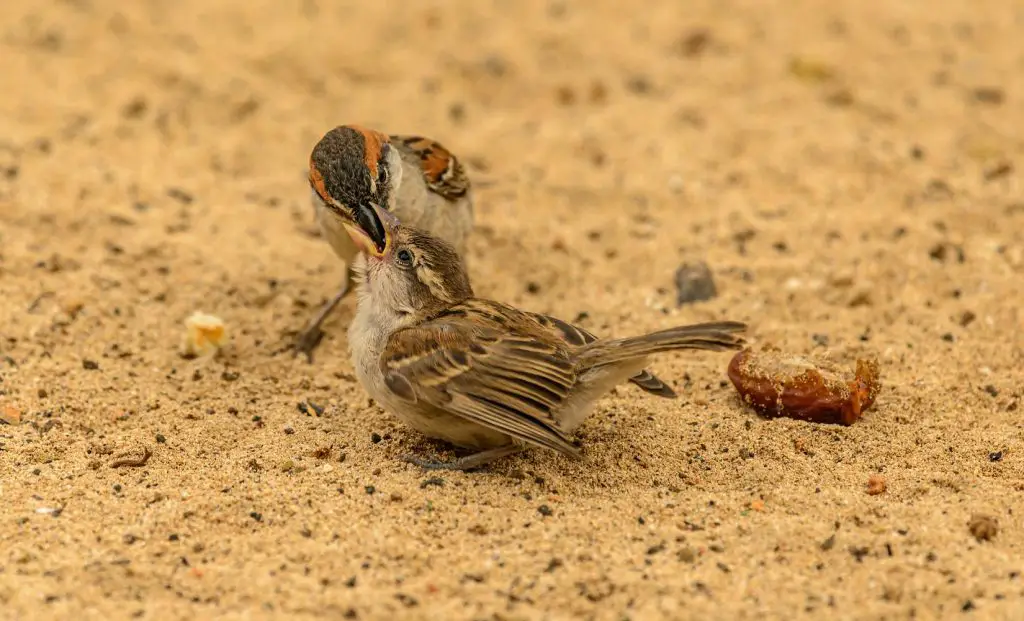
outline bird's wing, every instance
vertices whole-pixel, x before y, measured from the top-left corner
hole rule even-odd
[[[459,159],[442,145],[436,141],[426,137],[405,135],[391,135],[391,141],[407,159],[418,163],[427,187],[432,191],[452,202],[468,193],[470,185],[469,179]]]
[[[455,306],[430,321],[398,331],[390,337],[380,362],[386,384],[395,395],[411,403],[423,402],[497,431],[523,442],[575,455],[578,451],[560,428],[555,416],[566,400],[576,380],[574,367],[564,346],[528,315],[499,304],[472,300]]]

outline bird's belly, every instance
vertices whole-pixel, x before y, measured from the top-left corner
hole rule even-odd
[[[380,357],[387,339],[388,329],[379,319],[360,307],[349,329],[349,346],[357,378],[369,395],[385,410],[419,433],[467,449],[483,450],[509,445],[513,441],[506,435],[424,403],[411,403],[395,395],[385,383],[380,367]]]

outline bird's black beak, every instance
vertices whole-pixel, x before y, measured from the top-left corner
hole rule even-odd
[[[363,204],[356,207],[354,211],[354,219],[356,223],[371,240],[379,253],[383,253],[387,245],[387,234],[383,223],[375,210],[373,205],[369,204]]]

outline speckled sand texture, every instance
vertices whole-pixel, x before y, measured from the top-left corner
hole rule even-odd
[[[969,2],[498,0],[408,2],[12,0],[0,6],[0,416],[15,424],[0,424],[0,609],[3,619],[490,619],[1019,618],[1024,604],[1024,446],[1021,439],[1024,410],[1024,2],[1003,0]],[[463,157],[478,188],[478,227],[470,258],[477,293],[578,322],[597,334],[620,336],[714,318],[750,321],[753,340],[802,354],[829,349],[840,359],[874,354],[882,363],[883,387],[875,407],[851,428],[762,419],[741,404],[725,377],[729,354],[662,355],[652,366],[681,392],[676,401],[651,398],[626,385],[604,401],[580,432],[586,458],[577,463],[540,450],[505,460],[482,472],[430,474],[397,460],[405,452],[452,455],[401,426],[371,403],[352,377],[345,332],[354,298],[339,310],[312,365],[284,351],[295,333],[341,282],[342,267],[316,233],[305,177],[307,155],[322,132],[345,121],[434,137]],[[232,340],[215,360],[184,360],[179,354],[185,319],[198,310],[224,318]],[[677,309],[673,274],[682,262],[708,262],[720,295]]]

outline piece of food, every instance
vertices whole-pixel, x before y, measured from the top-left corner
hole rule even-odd
[[[186,356],[203,356],[215,353],[227,341],[227,331],[223,320],[218,317],[197,311],[185,320],[186,332],[183,344]]]
[[[885,492],[887,488],[886,479],[879,475],[872,475],[868,480],[866,486],[866,493],[870,495],[879,495]]]
[[[764,415],[773,417],[782,416],[815,422],[851,425],[872,405],[880,388],[878,363],[874,360],[858,359],[855,372],[843,369],[831,361],[786,354],[773,347],[767,347],[757,353],[748,348],[735,355],[728,368],[729,378],[745,402]]]

